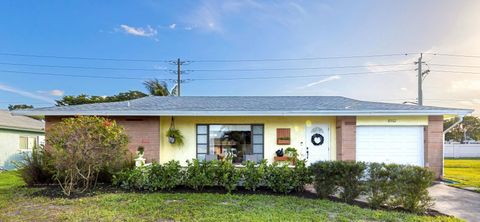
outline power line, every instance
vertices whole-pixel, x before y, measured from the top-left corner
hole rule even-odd
[[[134,59],[120,58],[90,57],[69,56],[46,55],[31,54],[28,54],[12,53],[0,52],[0,55],[6,56],[25,57],[46,58],[59,59],[80,60],[92,60],[105,61],[126,62],[168,62],[171,60],[155,59]]]
[[[438,53],[423,53],[426,54],[437,56],[455,57],[472,58],[480,58],[480,55],[470,55],[458,54],[454,54]]]
[[[447,67],[458,67],[473,68],[480,68],[480,66],[476,65],[464,65],[448,64],[442,64],[430,63],[430,65],[438,66]]]
[[[261,61],[265,62],[288,61],[297,61],[320,60],[345,59],[366,58],[383,57],[406,56],[412,54],[419,54],[417,53],[394,53],[390,54],[381,54],[363,55],[341,56],[312,57],[296,58],[271,58],[249,59],[216,59],[194,60],[188,62],[210,63],[217,62],[252,62]],[[133,58],[135,59],[125,58],[97,57],[68,56],[51,55],[33,54],[14,53],[7,52],[0,52],[0,55],[6,56],[21,57],[46,58],[57,59],[80,60],[91,60],[104,61],[127,62],[170,62],[173,60],[163,59],[148,59],[140,58],[142,59]]]
[[[271,79],[276,79],[297,78],[310,78],[314,77],[333,76],[337,75],[340,76],[351,76],[362,75],[381,74],[393,72],[394,72],[415,71],[411,69],[406,69],[404,70],[393,70],[374,72],[371,71],[367,72],[352,72],[348,73],[330,74],[310,75],[280,76],[266,76],[248,77],[244,77],[222,78],[202,78],[188,79],[188,80],[193,81],[197,81],[216,80],[249,80],[254,79],[252,80]]]
[[[252,59],[215,59],[197,60],[193,60],[193,62],[206,63],[212,63],[235,62],[256,62],[260,61],[264,62],[268,62],[291,61],[298,61],[321,60],[325,60],[344,59],[365,58],[384,57],[407,56],[414,53],[397,53],[393,54],[382,54],[364,55],[342,56],[337,56],[319,57],[315,57],[293,58],[274,58]]]
[[[365,65],[361,65],[339,66],[334,66],[312,67],[298,67],[276,68],[257,68],[235,69],[192,69],[186,70],[184,71],[201,72],[219,72],[238,71],[243,72],[243,71],[247,72],[262,71],[285,71],[306,70],[311,70],[330,69],[334,69],[355,68],[360,68],[377,67],[394,66],[413,65],[411,64],[400,63],[398,64],[383,64]]]
[[[30,75],[53,76],[73,77],[80,78],[85,78],[106,79],[117,79],[138,80],[144,80],[149,79],[155,77],[129,77],[109,76],[88,75],[79,75],[67,74],[57,73],[37,72],[24,71],[6,70],[0,70],[0,72],[8,73],[12,73]],[[162,79],[165,80],[170,80],[168,79]]]
[[[19,66],[36,67],[57,68],[81,69],[105,70],[116,70],[137,71],[167,71],[167,69],[144,68],[126,68],[108,67],[104,67],[84,66],[80,66],[60,65],[54,65],[36,64],[20,63],[0,62],[0,65],[8,65]]]
[[[480,72],[474,72],[466,71],[462,71],[446,70],[430,70],[433,72],[437,72],[452,73],[461,74],[465,74],[480,75]]]

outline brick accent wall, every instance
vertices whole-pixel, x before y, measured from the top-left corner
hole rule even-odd
[[[432,170],[435,174],[436,178],[441,178],[443,169],[443,116],[429,116],[428,121],[428,125],[424,129],[424,160],[425,166]]]
[[[356,156],[356,117],[337,117],[336,120],[336,160],[355,160]]]
[[[113,119],[120,125],[124,127],[126,132],[129,137],[129,142],[128,147],[129,151],[134,154],[137,150],[138,146],[143,146],[145,154],[144,157],[148,160],[146,162],[159,161],[160,149],[160,122],[159,117],[108,117],[109,119]],[[45,135],[47,139],[49,130],[53,124],[60,122],[63,117],[57,117],[47,116],[45,120]]]

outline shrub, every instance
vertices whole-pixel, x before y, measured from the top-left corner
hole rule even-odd
[[[327,198],[332,195],[336,193],[336,183],[338,175],[336,171],[336,162],[332,161],[321,161],[315,163],[310,166],[311,171],[314,176],[314,186],[318,196],[322,198]]]
[[[408,211],[415,213],[421,213],[426,211],[432,204],[432,199],[429,195],[427,189],[432,183],[434,179],[434,174],[426,168],[414,166],[398,166],[400,170],[392,172],[398,172],[398,174],[393,175],[392,179],[395,186],[395,192],[394,199],[393,203],[403,207]]]
[[[14,163],[19,170],[20,175],[24,181],[28,186],[32,186],[38,184],[44,184],[53,183],[53,178],[52,167],[49,162],[51,158],[48,152],[46,152],[43,146],[38,147],[34,147],[31,153],[24,153],[22,162]]]
[[[368,181],[366,185],[367,202],[371,208],[377,209],[386,204],[393,194],[394,188],[393,190],[391,176],[392,172],[391,171],[393,167],[380,163],[370,163],[367,168],[368,176]]]
[[[235,169],[235,167],[231,162],[227,161],[220,161],[216,167],[217,167],[216,174],[217,172],[216,178],[218,178],[218,185],[223,186],[228,193],[229,193],[234,190],[235,190],[239,182],[240,176],[241,178],[241,173],[239,170]]]
[[[293,170],[294,182],[294,186],[297,191],[303,191],[306,184],[308,184],[312,183],[312,176],[311,171],[306,165],[306,161],[304,160],[300,160],[302,161],[296,161],[295,163],[295,167]]]
[[[336,164],[339,176],[335,178],[337,178],[336,185],[344,189],[340,193],[340,197],[344,202],[348,203],[352,203],[361,193],[364,190],[363,183],[361,180],[365,170],[366,164],[362,162],[344,161],[336,161]]]
[[[248,190],[254,191],[259,187],[265,184],[265,179],[267,168],[267,164],[266,160],[262,160],[259,164],[260,165],[256,166],[256,163],[252,161],[248,161],[245,163],[245,167],[246,168],[242,169],[243,183],[244,188]]]
[[[418,213],[423,213],[431,206],[432,200],[428,193],[428,188],[434,180],[434,176],[432,172],[425,168],[416,166],[411,166],[392,164],[387,164],[371,163],[368,168],[367,193],[367,200],[370,206],[374,208],[378,208],[383,205],[393,208],[402,207],[409,212]]]
[[[95,186],[101,169],[109,168],[114,169],[123,164],[127,150],[126,146],[128,142],[128,138],[122,127],[118,126],[115,121],[111,121],[105,118],[100,117],[80,116],[81,117],[63,119],[60,123],[56,124],[51,128],[47,143],[51,146],[52,162],[55,169],[54,177],[60,185],[65,195],[69,195],[74,191],[83,192]]]
[[[215,173],[212,165],[216,164],[216,161],[212,161],[208,162],[204,161],[200,162],[198,159],[194,159],[191,161],[187,161],[187,166],[185,178],[185,185],[195,190],[203,190],[204,187],[214,185],[213,181]]]
[[[151,183],[150,188],[152,190],[170,190],[182,184],[182,170],[180,165],[178,161],[172,160],[162,165],[155,163],[150,166],[149,177],[149,182]]]
[[[113,174],[112,183],[113,185],[122,187],[123,188],[129,190],[147,190],[150,188],[150,184],[151,184],[149,175],[150,171],[149,167],[145,166],[141,166],[143,167],[139,167],[132,169],[127,169],[120,172],[114,175]]]
[[[267,171],[266,180],[267,186],[275,192],[278,192],[286,194],[290,192],[296,188],[294,172],[293,171],[288,165],[280,165],[279,163],[275,162],[267,167]]]
[[[342,188],[339,195],[342,201],[349,203],[353,202],[355,198],[359,196],[363,189],[363,185],[361,180],[365,170],[366,164],[362,162],[344,161],[327,161],[323,162],[318,162],[312,165],[312,170],[315,176],[315,187],[319,196],[325,198],[336,193],[337,188]]]

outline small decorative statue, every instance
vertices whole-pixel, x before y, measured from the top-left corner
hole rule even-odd
[[[145,160],[147,159],[143,158],[144,154],[144,148],[143,146],[139,146],[137,149],[137,158],[135,160],[135,166],[137,167],[144,166],[145,164]]]
[[[284,152],[282,147],[281,149],[277,150],[276,153],[277,157],[283,157],[284,156]]]

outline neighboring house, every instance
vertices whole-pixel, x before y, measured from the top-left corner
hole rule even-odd
[[[134,153],[139,145],[144,147],[147,161],[158,161],[164,163],[170,160],[177,160],[182,163],[193,158],[204,159],[219,159],[232,155],[234,164],[247,160],[257,160],[266,159],[270,162],[274,162],[275,152],[280,148],[295,147],[299,151],[300,157],[306,159],[309,164],[321,160],[351,160],[419,165],[429,167],[439,178],[443,169],[443,119],[449,117],[464,116],[473,110],[360,101],[343,97],[329,96],[283,96],[261,97],[235,96],[231,97],[184,97],[147,97],[130,101],[83,105],[42,108],[16,111],[18,115],[46,115],[46,136],[50,127],[65,117],[80,115],[108,116],[124,126],[130,137],[129,149]],[[181,131],[185,138],[184,147],[172,146],[166,136],[167,130],[173,126]]]
[[[7,169],[14,169],[15,167],[13,161],[20,161],[24,152],[30,152],[34,146],[44,143],[44,122],[39,120],[24,116],[14,116],[8,111],[4,110],[0,110],[0,168]]]

